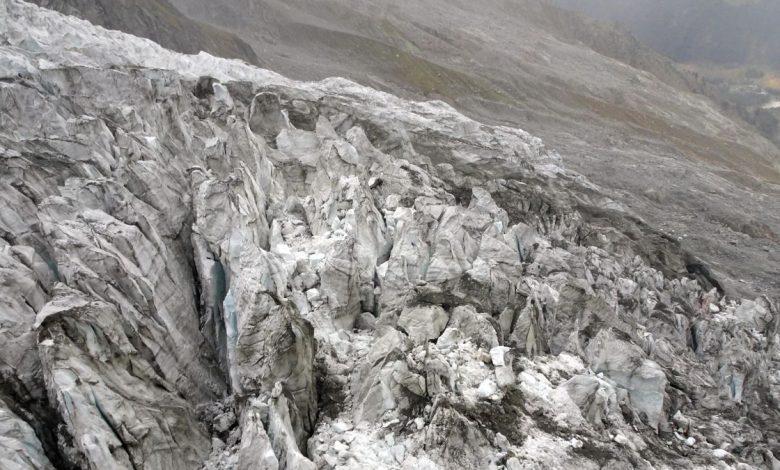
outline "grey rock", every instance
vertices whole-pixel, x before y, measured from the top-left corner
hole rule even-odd
[[[421,306],[409,307],[403,310],[398,320],[398,327],[403,329],[416,344],[421,344],[427,341],[437,339],[445,329],[449,320],[449,315],[441,306],[435,305],[430,306]]]
[[[448,327],[456,328],[467,337],[471,338],[476,345],[489,350],[498,347],[499,343],[496,331],[489,315],[478,313],[472,305],[455,307],[452,312]]]
[[[219,415],[214,419],[213,426],[216,431],[222,433],[229,431],[236,423],[236,416],[232,411],[228,411]]]
[[[368,312],[362,312],[358,317],[354,326],[359,329],[369,331],[373,331],[376,327],[376,317],[372,314]]]
[[[253,99],[249,109],[248,123],[252,131],[272,141],[275,140],[282,130],[288,127],[285,117],[282,112],[279,96],[273,93],[261,93],[256,95]]]

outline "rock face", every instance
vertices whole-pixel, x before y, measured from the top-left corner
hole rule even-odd
[[[301,84],[249,65],[204,55],[186,56],[15,0],[0,0],[0,434],[2,468],[263,469],[373,468],[719,468],[723,466],[773,468],[778,454],[778,310],[770,299],[725,299],[708,277],[688,273],[689,257],[677,244],[615,206],[584,178],[563,168],[560,157],[523,130],[478,124],[439,102],[413,103],[338,79]]]

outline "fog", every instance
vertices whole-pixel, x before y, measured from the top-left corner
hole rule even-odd
[[[780,30],[777,25],[780,18],[780,1],[774,0],[553,0],[560,6],[579,11],[598,18],[618,22],[646,44],[673,59],[683,62],[709,62],[738,65],[766,65],[780,69]]]

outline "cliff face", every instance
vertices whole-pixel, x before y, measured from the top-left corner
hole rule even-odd
[[[769,469],[778,464],[778,311],[769,299],[724,299],[717,279],[677,242],[626,211],[584,177],[563,167],[560,156],[524,130],[476,123],[442,102],[414,103],[340,79],[301,83],[233,60],[175,54],[152,43],[14,0],[0,0],[0,440],[2,468],[263,469],[366,468],[706,468],[743,464]]]

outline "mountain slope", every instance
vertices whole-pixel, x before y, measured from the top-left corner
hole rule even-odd
[[[590,177],[617,201],[673,236],[710,265],[727,291],[736,295],[780,294],[780,250],[776,249],[780,232],[779,149],[760,133],[773,134],[748,125],[738,114],[727,115],[707,98],[690,92],[702,88],[702,84],[619,29],[564,11],[540,0],[493,0],[478,3],[436,0],[395,2],[328,0],[263,1],[233,0],[174,0],[174,5],[191,18],[238,34],[262,56],[262,65],[298,79],[313,80],[342,75],[364,84],[412,98],[442,99],[480,121],[521,126],[540,136],[563,155],[571,167]],[[113,26],[128,31],[120,19]],[[162,41],[167,47],[176,47],[176,42]]]
[[[591,178],[616,200],[676,238],[711,265],[731,293],[780,295],[779,257],[780,211],[780,150],[746,122],[727,116],[707,98],[687,91],[695,86],[667,60],[640,45],[627,34],[534,0],[474,2],[433,0],[392,2],[327,0],[265,1],[223,0],[208,2],[178,0],[177,7],[194,18],[236,30],[262,54],[268,67],[299,79],[317,79],[337,75],[410,97],[442,99],[481,121],[522,126],[540,137],[564,156],[568,165]]]
[[[620,22],[647,44],[671,58],[683,62],[709,62],[734,65],[765,65],[780,70],[780,50],[775,46],[780,40],[780,30],[776,22],[780,16],[780,3],[772,0],[733,2],[722,0],[555,0],[557,4],[589,14],[596,17]]]
[[[0,465],[16,469],[293,469],[604,468],[716,468],[723,462],[773,468],[778,450],[778,310],[769,298],[729,299],[720,294],[716,280],[676,241],[628,213],[582,176],[563,167],[560,156],[520,129],[476,123],[442,102],[412,102],[340,79],[300,83],[238,61],[174,53],[145,40],[105,29],[16,0],[0,0],[0,413]]]
[[[776,144],[780,146],[780,122],[772,104],[780,97],[777,75],[780,68],[780,54],[775,46],[780,40],[780,31],[776,25],[780,12],[780,3],[772,1],[701,1],[697,0],[677,1],[631,1],[591,0],[581,1],[559,0],[561,6],[584,12],[604,20],[615,21],[641,38],[648,45],[676,60],[696,78],[696,89],[710,97],[726,112],[753,125],[760,133]]]

